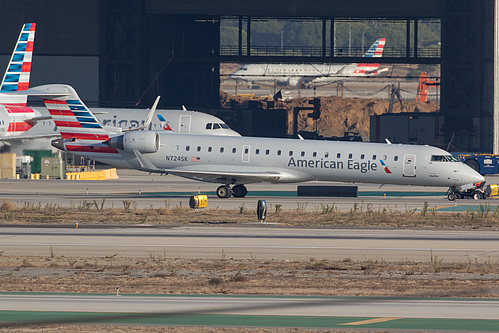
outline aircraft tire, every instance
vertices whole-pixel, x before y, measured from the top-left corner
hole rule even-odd
[[[237,185],[232,188],[232,193],[234,197],[241,198],[245,197],[247,193],[248,192],[246,187],[245,186],[241,184],[242,185]]]
[[[228,198],[232,195],[232,191],[229,186],[225,185],[222,185],[218,187],[216,192],[218,197],[221,198]]]
[[[457,198],[456,194],[452,193],[449,193],[447,197],[449,201],[453,201],[457,199]]]
[[[474,192],[473,197],[474,200],[479,200],[484,198],[482,194],[483,193],[478,192]]]
[[[466,160],[464,163],[473,169],[477,172],[480,173],[480,166],[477,161],[471,160]]]

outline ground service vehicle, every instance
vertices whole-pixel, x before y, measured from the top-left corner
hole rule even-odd
[[[476,153],[452,153],[452,155],[459,159],[462,162],[466,164],[482,175],[487,174],[499,174],[499,155],[492,154]]]
[[[493,184],[485,186],[485,182],[480,182],[475,184],[475,186],[466,185],[464,186],[452,186],[448,189],[447,194],[448,200],[453,201],[458,199],[471,198],[476,200],[485,199],[489,197],[497,196],[499,193],[499,185]]]

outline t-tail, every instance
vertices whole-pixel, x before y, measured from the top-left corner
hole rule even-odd
[[[32,89],[40,92],[40,95],[44,102],[59,131],[62,138],[66,139],[103,141],[109,139],[108,131],[104,129],[102,125],[95,116],[82,101],[72,86],[64,85],[46,85],[38,87]]]
[[[0,104],[7,106],[18,106],[25,107],[27,103],[27,95],[7,95],[6,92],[21,91],[28,89],[29,84],[32,58],[36,24],[34,23],[25,23],[22,29],[0,86]]]

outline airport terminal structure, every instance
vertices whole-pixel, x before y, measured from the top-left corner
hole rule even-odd
[[[30,86],[52,83],[72,84],[89,106],[114,107],[150,107],[157,95],[162,95],[160,108],[187,106],[191,109],[205,111],[220,108],[220,64],[226,62],[251,63],[344,63],[375,62],[365,58],[354,48],[341,48],[335,44],[335,29],[342,23],[363,20],[395,22],[405,36],[405,44],[393,48],[375,61],[384,64],[424,64],[441,66],[440,122],[444,144],[453,139],[456,149],[499,153],[498,100],[499,90],[496,86],[498,71],[498,23],[499,1],[451,0],[400,0],[354,1],[324,0],[314,1],[314,5],[300,0],[256,1],[222,0],[218,1],[138,0],[112,1],[65,1],[3,0],[0,15],[2,25],[0,43],[0,61],[3,66],[8,60],[14,39],[24,22],[37,22],[37,35]],[[304,24],[315,21],[322,30],[322,38],[314,48],[305,50],[285,45],[255,45],[251,37],[252,29],[263,22],[277,19],[290,20]],[[441,44],[439,50],[423,48],[419,36],[421,22],[434,21],[441,26]],[[221,43],[221,24],[224,20],[234,22],[234,40],[231,45]]]

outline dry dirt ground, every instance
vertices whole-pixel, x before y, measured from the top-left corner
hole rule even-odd
[[[256,210],[247,208],[243,203],[237,210],[211,209],[193,210],[188,208],[170,205],[166,205],[162,208],[136,209],[131,201],[124,202],[121,208],[105,209],[105,200],[82,201],[69,207],[62,206],[55,204],[32,204],[27,202],[15,204],[9,201],[0,202],[0,224],[5,225],[73,225],[78,222],[80,226],[91,225],[125,225],[148,224],[166,226],[186,225],[190,224],[199,225],[225,224],[242,225],[256,222]],[[335,204],[322,204],[312,208],[298,205],[295,210],[284,210],[277,204],[268,207],[266,222],[283,227],[314,227],[337,228],[351,227],[374,228],[454,228],[499,230],[499,208],[492,208],[489,203],[481,204],[478,210],[470,210],[462,212],[441,212],[429,207],[428,202],[423,202],[419,208],[408,208],[404,210],[394,210],[377,207],[369,203],[362,202],[353,204],[348,212],[339,212]]]
[[[85,258],[59,256],[55,253],[32,257],[4,256],[0,247],[0,292],[45,292],[114,293],[118,286],[122,294],[223,294],[290,295],[365,296],[467,297],[499,297],[499,263],[488,261],[443,262],[437,258],[428,258],[428,262],[414,262],[408,261],[393,263],[372,260],[354,261],[348,258],[336,262],[313,258],[302,261],[246,259],[192,260],[150,255],[143,258],[131,258],[116,256]],[[143,223],[165,225],[228,223],[244,226],[248,222],[254,222],[255,213],[242,207],[237,211],[214,210],[198,211],[176,208],[138,210],[129,208],[99,210],[100,203],[81,204],[77,207],[39,206],[17,207],[11,203],[6,202],[0,205],[0,221],[2,225],[36,224],[59,225],[63,224],[126,225]],[[337,212],[333,206],[323,206],[312,212],[297,211],[289,212],[274,210],[268,214],[268,219],[285,226],[302,226],[322,228],[350,227],[464,229],[498,230],[499,212],[484,208],[481,212],[443,213],[430,210],[393,212],[376,210],[364,205],[356,205],[347,213]],[[14,328],[2,331],[9,332],[135,332],[200,332],[317,332],[313,330],[218,328],[175,328],[104,326],[50,326],[43,328]]]
[[[320,97],[321,105],[321,115],[317,122],[318,133],[324,137],[337,136],[343,136],[345,131],[353,132],[357,132],[365,139],[369,139],[370,121],[370,116],[385,114],[389,107],[389,101],[375,98],[347,98],[335,96],[328,97]],[[417,112],[422,113],[435,112],[440,110],[440,104],[433,101],[425,103],[421,103],[413,101],[403,101],[402,105],[398,102],[393,104],[393,113],[408,112]],[[275,107],[288,110],[288,132],[293,129],[293,109],[297,107],[310,107],[309,102],[312,98],[300,97],[291,100],[281,101],[277,101]],[[315,132],[315,121],[306,115],[311,111],[299,112],[297,128],[304,131]],[[230,100],[234,100],[243,105],[249,98],[242,96],[234,96],[221,91],[221,100],[222,104],[230,105]],[[262,106],[272,99],[269,97],[250,97],[249,99],[259,101]]]

